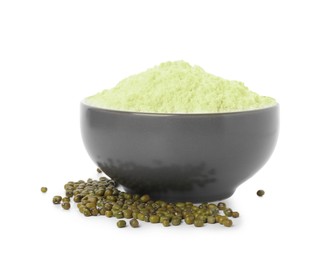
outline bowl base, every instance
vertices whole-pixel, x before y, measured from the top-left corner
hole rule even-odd
[[[191,192],[181,193],[170,192],[164,193],[154,193],[142,192],[130,189],[123,186],[123,188],[127,193],[134,194],[141,194],[139,195],[148,194],[151,198],[153,200],[163,200],[167,202],[187,202],[198,203],[211,202],[218,201],[226,199],[230,197],[234,194],[235,190],[236,189],[234,189],[227,191],[218,193],[214,195],[201,195],[198,193],[196,194]]]

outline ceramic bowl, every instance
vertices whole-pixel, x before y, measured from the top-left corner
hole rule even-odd
[[[239,185],[256,173],[268,160],[274,149],[277,141],[279,124],[279,105],[261,109],[239,112],[204,114],[171,114],[130,112],[109,110],[90,106],[81,101],[81,125],[82,137],[87,151],[92,159],[103,172],[116,181],[129,193],[148,194],[154,199],[162,199],[168,201],[183,201],[200,202],[221,200],[230,197]]]

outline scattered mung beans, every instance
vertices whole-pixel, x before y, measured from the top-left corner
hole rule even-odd
[[[226,204],[222,202],[219,202],[218,205],[218,209],[220,210],[224,210],[226,208]]]
[[[53,199],[53,203],[56,204],[60,204],[60,203],[62,199],[62,197],[60,196],[54,196]]]
[[[68,197],[64,197],[63,199],[62,197],[62,202],[66,202],[69,203],[70,202],[70,198]]]
[[[70,209],[70,203],[68,202],[63,202],[61,205],[63,209],[68,210]]]
[[[134,218],[130,220],[130,226],[134,228],[135,228],[139,227],[139,223],[137,219]]]
[[[223,225],[226,227],[231,227],[233,223],[232,224],[232,220],[228,219],[226,219],[223,221]]]
[[[164,219],[166,220],[163,220],[162,224],[165,228],[166,227],[170,226],[170,222],[169,219]]]
[[[109,218],[112,217],[113,217],[113,212],[110,210],[106,211],[105,212],[105,216]]]
[[[232,217],[234,218],[238,218],[239,216],[239,212],[235,211],[233,212],[232,213]]]
[[[150,222],[153,223],[159,223],[160,221],[160,217],[157,215],[151,215],[149,219]]]
[[[216,220],[214,216],[208,216],[207,219],[207,223],[211,224],[215,224],[216,222]]]
[[[227,217],[231,217],[233,212],[230,208],[226,208],[224,211],[224,213]]]
[[[186,215],[185,222],[186,224],[190,225],[194,223],[194,219],[195,219],[193,215],[188,215],[187,217]]]
[[[204,221],[202,219],[198,218],[196,220],[195,218],[194,225],[196,227],[203,227],[204,225]]]
[[[218,223],[226,227],[231,227],[233,223],[230,217],[235,218],[239,217],[239,213],[227,207],[225,203],[221,202],[217,204],[209,203],[194,204],[190,202],[182,202],[172,203],[159,200],[152,200],[148,194],[131,194],[118,190],[116,182],[105,177],[101,177],[97,180],[89,179],[86,181],[81,180],[77,182],[70,181],[64,185],[65,193],[66,197],[56,196],[53,197],[53,204],[61,204],[62,208],[66,210],[70,209],[71,205],[71,200],[76,203],[80,213],[87,217],[94,216],[103,215],[109,218],[115,217],[118,221],[116,225],[120,228],[127,226],[125,219],[130,219],[130,226],[134,228],[139,227],[139,221],[149,222],[154,224],[161,223],[164,227],[180,225],[183,221],[188,225],[193,225],[196,227],[203,227],[206,223],[213,224]]]
[[[126,227],[126,221],[124,220],[119,220],[117,223],[117,227],[120,228]]]
[[[41,191],[42,193],[46,193],[47,191],[47,187],[41,187]]]
[[[258,190],[257,193],[258,196],[261,197],[265,194],[265,191],[263,190]]]
[[[176,216],[174,218],[173,216],[171,222],[173,226],[177,226],[181,224],[181,218]]]

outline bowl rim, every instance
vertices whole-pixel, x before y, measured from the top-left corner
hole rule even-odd
[[[129,111],[111,109],[100,107],[94,106],[87,104],[86,99],[86,98],[82,100],[81,100],[80,104],[89,108],[106,112],[123,114],[127,115],[131,115],[156,116],[210,116],[229,115],[242,114],[249,113],[253,113],[279,108],[279,103],[277,102],[273,105],[261,108],[257,108],[245,110],[230,111],[224,112],[216,112],[210,113],[212,112],[202,113],[177,113],[151,112]]]

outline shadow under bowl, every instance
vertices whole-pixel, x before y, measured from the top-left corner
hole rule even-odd
[[[169,114],[116,111],[89,106],[85,102],[81,102],[81,129],[83,142],[91,158],[104,173],[117,182],[129,193],[148,194],[154,199],[161,199],[172,202],[181,201],[201,202],[221,200],[230,197],[238,186],[257,172],[267,161],[271,155],[277,142],[279,125],[279,105],[261,109],[239,112],[204,114]]]

